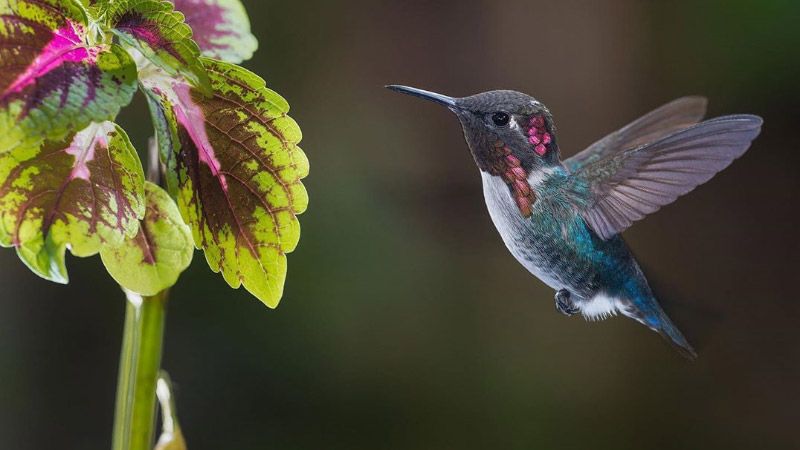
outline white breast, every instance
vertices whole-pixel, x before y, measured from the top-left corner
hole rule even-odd
[[[563,288],[560,282],[554,278],[546,271],[541,269],[537,263],[541,256],[536,253],[536,247],[530,240],[534,238],[531,228],[531,219],[521,215],[506,183],[500,178],[481,171],[485,198],[488,211],[493,222],[506,246],[511,253],[523,267],[550,287],[557,290]],[[539,184],[542,180],[535,180],[536,184],[531,183],[532,187]]]

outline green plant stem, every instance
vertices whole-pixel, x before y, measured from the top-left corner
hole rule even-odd
[[[124,330],[120,361],[112,444],[112,450],[152,450],[156,412],[156,386],[160,366],[168,289],[153,296],[144,296],[126,291],[127,300]]]

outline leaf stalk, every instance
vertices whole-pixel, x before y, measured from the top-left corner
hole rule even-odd
[[[143,296],[126,290],[127,302],[120,360],[112,443],[112,450],[151,450],[153,446],[156,414],[156,390],[161,360],[167,298],[167,290],[153,296]]]

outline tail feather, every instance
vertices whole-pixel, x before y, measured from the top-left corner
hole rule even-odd
[[[636,320],[659,334],[668,342],[684,357],[690,360],[695,360],[698,355],[683,335],[673,323],[654,298],[650,297],[645,301],[640,301],[632,302],[629,308],[622,309],[623,314]]]
[[[660,328],[652,328],[657,332],[666,340],[672,344],[673,346],[681,355],[690,360],[695,360],[698,356],[696,352],[683,335],[671,321],[662,310],[662,317],[660,320]]]

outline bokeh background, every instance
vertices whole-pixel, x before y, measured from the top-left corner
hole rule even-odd
[[[641,449],[800,449],[800,303],[797,294],[800,245],[798,239],[800,64],[800,3],[793,1],[495,1],[469,2],[397,1],[298,2],[246,0],[261,49],[247,65],[287,98],[304,133],[303,147],[311,160],[310,209],[302,216],[303,238],[291,261],[285,296],[278,310],[270,311],[242,290],[234,291],[208,269],[200,252],[175,289],[170,303],[163,365],[176,381],[179,414],[191,449]],[[594,324],[554,312],[552,292],[518,265],[504,248],[485,211],[479,179],[455,119],[444,109],[384,90],[386,83],[404,83],[459,96],[496,88],[520,89],[547,103],[555,116],[566,157],[662,103],[686,94],[708,95],[711,115],[747,112],[765,117],[764,132],[747,154],[707,184],[624,233],[668,311],[700,351],[699,361],[685,362],[654,333],[620,318]],[[108,449],[125,300],[97,259],[69,259],[71,285],[60,286],[35,278],[8,248],[0,253],[0,445],[9,449]],[[150,132],[144,103],[139,98],[121,119],[141,148]]]

